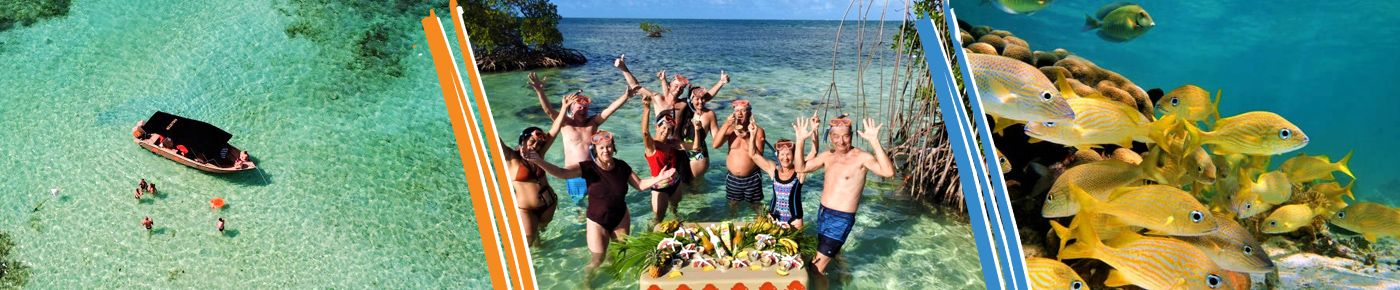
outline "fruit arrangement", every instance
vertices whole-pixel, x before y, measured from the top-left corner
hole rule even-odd
[[[806,261],[815,255],[816,236],[803,233],[803,229],[792,227],[784,223],[775,223],[765,217],[760,217],[754,222],[742,223],[720,222],[705,226],[677,221],[668,221],[658,224],[654,231],[639,233],[614,243],[609,248],[609,255],[613,260],[611,271],[616,279],[625,279],[633,274],[652,278],[666,277],[672,279],[680,277],[690,271],[757,271],[773,266],[777,275],[786,276],[793,270],[803,268]]]

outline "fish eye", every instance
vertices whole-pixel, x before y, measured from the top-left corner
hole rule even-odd
[[[1269,226],[1273,227],[1276,226],[1277,226],[1277,221],[1269,221]]]
[[[1252,208],[1252,203],[1246,203],[1244,206],[1245,209],[1247,210]]]
[[[1179,105],[1179,99],[1178,97],[1174,97],[1170,99],[1170,103],[1172,106],[1176,106]]]
[[[1338,212],[1337,214],[1337,218],[1342,219],[1344,219],[1346,214],[1344,213],[1346,212]]]
[[[1042,123],[1047,127],[1054,127],[1056,123],[1057,122],[1051,121],[1050,121]]]
[[[1286,128],[1285,129],[1281,129],[1278,134],[1280,138],[1285,140],[1290,138],[1291,136],[1291,130]]]
[[[1204,171],[1204,167],[1202,166],[1198,166],[1198,173],[1203,173]]]
[[[1048,91],[1043,91],[1041,95],[1041,99],[1044,101],[1050,101],[1053,97],[1053,95]]]
[[[1082,289],[1083,285],[1083,282],[1079,281],[1073,281],[1070,286],[1072,290],[1077,290]]]
[[[1243,250],[1245,254],[1252,254],[1253,250],[1252,246],[1251,246],[1245,245],[1247,246],[1244,246]]]
[[[1047,194],[1047,201],[1053,201],[1054,199],[1054,195],[1052,194]]]
[[[1200,222],[1204,218],[1203,214],[1199,211],[1193,211],[1190,213],[1190,217],[1192,221],[1193,222]]]
[[[1209,274],[1208,276],[1207,274],[1206,283],[1207,281],[1209,287],[1213,289],[1218,289],[1221,285],[1222,281],[1220,277],[1214,274]]]

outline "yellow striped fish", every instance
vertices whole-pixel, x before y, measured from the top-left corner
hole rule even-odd
[[[1330,162],[1330,158],[1325,155],[1311,156],[1304,154],[1300,154],[1283,162],[1278,169],[1287,173],[1289,180],[1296,184],[1300,184],[1317,180],[1329,180],[1334,179],[1333,172],[1340,171],[1354,179],[1355,177],[1349,169],[1347,165],[1354,152],[1349,152],[1345,157],[1335,163]]]
[[[1026,265],[1032,289],[1046,289],[1057,290],[1061,289],[1072,290],[1078,290],[1085,289],[1086,285],[1083,279],[1071,268],[1062,262],[1051,259],[1036,257],[1028,257],[1026,260]]]
[[[1115,189],[1142,181],[1140,169],[1136,166],[1119,160],[1109,159],[1072,167],[1063,173],[1056,179],[1048,192],[1042,208],[1042,217],[1053,218],[1072,216],[1079,212],[1080,207],[1070,191],[1070,184],[1074,185],[1089,193],[1090,196],[1100,200],[1107,200],[1109,196]]]
[[[1076,242],[1059,251],[1059,259],[1070,259],[1089,258],[1099,260],[1113,267],[1104,283],[1108,287],[1119,287],[1131,284],[1147,289],[1230,289],[1235,288],[1224,277],[1226,271],[1222,269],[1208,256],[1195,247],[1185,242],[1170,238],[1146,237],[1133,234],[1124,235],[1112,241],[1113,247],[1106,245],[1092,229],[1094,224],[1089,222],[1074,229]]]
[[[1140,165],[1145,179],[1154,181],[1160,184],[1184,184],[1192,180],[1192,176],[1188,175],[1187,165],[1165,151],[1165,148],[1161,146],[1153,146],[1143,157],[1143,161]]]
[[[1347,230],[1361,234],[1367,240],[1374,243],[1378,236],[1388,236],[1400,238],[1400,212],[1395,209],[1381,204],[1366,202],[1360,202],[1352,204],[1332,215],[1329,219],[1329,223]]]
[[[1247,186],[1242,190],[1250,190],[1257,194],[1257,198],[1261,201],[1274,205],[1281,204],[1292,198],[1292,185],[1288,177],[1284,172],[1275,170],[1261,174],[1257,179],[1252,178],[1248,175],[1244,175]]]
[[[1305,204],[1289,204],[1276,209],[1263,221],[1260,232],[1272,234],[1286,233],[1294,231],[1304,226],[1310,225],[1318,213],[1326,209],[1314,209]]]
[[[1188,84],[1174,89],[1162,97],[1162,98],[1156,105],[1156,110],[1164,115],[1173,114],[1180,116],[1184,120],[1191,122],[1203,121],[1212,116],[1217,115],[1218,106],[1220,98],[1220,91],[1217,91],[1215,100],[1211,101],[1209,92],[1197,86]]]
[[[969,54],[968,60],[978,91],[980,101],[986,113],[995,117],[1028,122],[1051,121],[1069,121],[1074,119],[1075,113],[1067,103],[1055,85],[1041,72],[1036,68],[1019,60],[995,55],[981,54]]]
[[[1259,243],[1248,230],[1225,214],[1217,213],[1213,214],[1220,223],[1220,228],[1212,234],[1196,237],[1180,237],[1179,239],[1188,243],[1198,248],[1225,270],[1261,274],[1272,272],[1275,267]]]
[[[1204,148],[1197,146],[1187,160],[1186,169],[1193,169],[1195,171],[1187,174],[1193,176],[1195,181],[1204,184],[1213,184],[1218,178],[1217,168],[1212,158]]]
[[[1327,211],[1320,213],[1318,215],[1330,215],[1343,209],[1348,205],[1342,197],[1345,196],[1349,197],[1353,200],[1356,200],[1352,191],[1357,180],[1353,179],[1349,185],[1345,187],[1341,187],[1339,183],[1335,182],[1322,183],[1313,186],[1308,190],[1315,193],[1315,195],[1322,197],[1322,202]]]
[[[1095,147],[1099,144],[1114,144],[1124,147],[1131,147],[1133,141],[1152,143],[1147,137],[1149,121],[1144,115],[1128,105],[1096,96],[1070,99],[1068,103],[1075,113],[1073,121],[1048,121],[1032,122],[1025,126],[1025,133],[1032,138],[1086,150]]]
[[[1004,174],[1008,173],[1012,171],[1010,162],[998,149],[994,149],[1000,169],[1001,173]]]
[[[1100,202],[1078,187],[1071,184],[1070,190],[1080,205],[1080,213],[1101,214],[1115,217],[1119,221],[1129,226],[1145,228],[1154,234],[1177,236],[1198,236],[1210,234],[1217,230],[1219,224],[1215,217],[1210,215],[1208,209],[1188,193],[1174,187],[1165,185],[1150,185],[1122,188],[1112,193],[1106,201]]]
[[[1309,139],[1303,131],[1293,124],[1275,113],[1259,111],[1255,111],[1217,120],[1212,130],[1204,133],[1193,125],[1186,125],[1193,146],[1201,144],[1212,144],[1213,154],[1224,155],[1235,153],[1264,156],[1281,154],[1300,149],[1308,144]]]
[[[1267,211],[1273,208],[1274,204],[1264,202],[1259,199],[1257,193],[1251,190],[1245,189],[1240,189],[1238,193],[1231,197],[1230,202],[1230,209],[1235,212],[1238,218],[1248,218]]]

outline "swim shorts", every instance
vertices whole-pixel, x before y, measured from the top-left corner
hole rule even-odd
[[[854,213],[848,213],[835,210],[823,206],[820,206],[818,221],[818,252],[828,257],[834,257],[839,253],[855,222],[855,217]]]
[[[586,196],[587,190],[587,184],[585,180],[581,177],[577,177],[566,180],[567,191],[576,204],[581,204]]]
[[[764,196],[761,191],[762,178],[760,173],[756,171],[747,176],[742,177],[736,176],[731,173],[726,173],[726,198],[731,201],[761,202]]]

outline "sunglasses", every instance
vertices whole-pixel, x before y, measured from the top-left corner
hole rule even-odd
[[[600,131],[592,135],[592,140],[591,144],[596,145],[606,142],[610,142],[613,140],[613,136],[611,132],[605,131]]]
[[[795,147],[795,143],[792,141],[780,141],[774,145],[774,148],[779,151],[792,149]]]
[[[750,102],[747,100],[736,100],[731,103],[735,110],[737,110],[746,109],[750,107]]]
[[[852,123],[850,119],[840,118],[836,119],[831,119],[829,123],[830,128],[831,127],[850,127]]]

